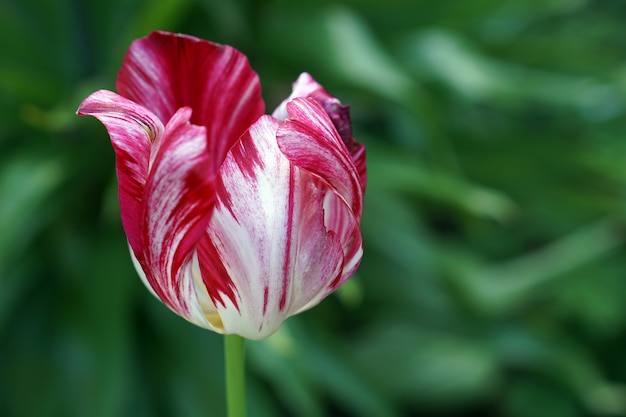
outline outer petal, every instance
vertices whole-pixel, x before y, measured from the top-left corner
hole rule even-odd
[[[348,150],[359,174],[359,178],[362,191],[364,193],[367,179],[365,161],[365,147],[357,142],[352,135],[352,129],[349,111],[349,106],[345,106],[318,83],[313,78],[309,73],[302,73],[293,85],[292,92],[289,97],[280,104],[274,112],[273,116],[283,121],[288,118],[287,104],[295,98],[312,98],[324,108]]]
[[[210,173],[215,174],[227,152],[249,126],[264,113],[264,104],[261,97],[258,76],[250,67],[246,57],[232,47],[220,45],[185,35],[178,35],[162,32],[153,32],[147,37],[136,40],[130,47],[118,76],[117,89],[120,94],[151,110],[163,121],[169,120],[180,107],[189,107],[193,109],[192,124],[206,127],[210,160]]]
[[[109,91],[101,90],[94,93],[84,100],[78,110],[78,115],[90,115],[95,117],[104,124],[110,136],[112,144],[116,154],[117,173],[119,185],[119,195],[122,223],[131,247],[135,252],[140,253],[143,249],[141,226],[141,221],[143,214],[143,194],[146,180],[148,175],[151,143],[158,137],[163,135],[164,127],[160,120],[151,112],[127,99]]]
[[[144,279],[160,299],[174,311],[197,325],[213,328],[201,306],[202,294],[197,293],[194,275],[194,259],[196,245],[206,229],[215,202],[214,179],[207,174],[209,162],[206,145],[205,128],[189,124],[190,108],[183,108],[175,114],[167,125],[163,137],[153,143],[150,170],[144,193],[142,227],[143,248],[141,252],[133,251],[145,275]]]
[[[344,249],[344,262],[342,272],[329,287],[331,291],[339,286],[353,274],[360,262],[363,250],[359,224],[362,208],[364,182],[344,143],[339,137],[329,116],[313,98],[297,98],[287,103],[288,119],[277,133],[279,147],[294,164],[318,177],[334,191],[326,195],[324,203],[324,222],[326,229],[336,233]],[[302,310],[312,307],[325,296],[320,294],[303,307]]]
[[[189,124],[191,109],[185,108],[176,113],[165,127],[153,113],[127,99],[109,91],[98,91],[87,98],[79,108],[78,114],[96,116],[108,130],[116,153],[120,205],[122,221],[131,249],[131,254],[140,276],[152,292],[175,312],[198,325],[213,328],[203,309],[203,294],[197,292],[194,276],[199,276],[199,269],[193,264],[195,246],[206,228],[215,199],[214,179],[207,175],[209,162],[207,154],[205,128]]]
[[[363,198],[360,175],[349,152],[325,110],[312,98],[297,98],[287,103],[288,119],[277,133],[278,144],[282,152],[296,165],[320,177],[335,189],[337,193],[343,197],[357,219],[361,218]]]
[[[199,244],[198,252],[203,279],[209,294],[221,317],[225,332],[238,334],[251,339],[261,339],[273,333],[285,318],[303,309],[311,300],[329,292],[328,287],[337,281],[343,270],[343,251],[337,232],[326,230],[324,208],[327,195],[337,198],[323,181],[292,164],[279,150],[275,136],[280,123],[271,117],[263,116],[229,152],[220,171],[216,188],[218,200],[205,237]]]

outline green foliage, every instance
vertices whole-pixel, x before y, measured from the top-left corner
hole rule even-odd
[[[221,337],[194,327],[169,312],[144,289],[132,268],[119,218],[113,154],[105,131],[96,121],[73,116],[81,100],[97,88],[113,89],[116,72],[129,42],[155,29],[183,32],[234,46],[245,52],[260,75],[268,108],[273,108],[289,93],[289,85],[302,70],[310,73],[352,109],[355,136],[367,146],[369,180],[363,224],[366,253],[356,277],[316,308],[290,320],[269,340],[248,343],[250,416],[465,416],[542,417],[626,416],[626,255],[624,248],[626,217],[626,49],[625,10],[619,2],[566,0],[435,2],[399,0],[291,1],[130,0],[90,1],[4,0],[0,5],[0,369],[0,416],[201,416],[225,414]]]

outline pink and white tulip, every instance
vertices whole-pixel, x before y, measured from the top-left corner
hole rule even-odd
[[[185,35],[155,32],[131,44],[117,78],[117,94],[103,89],[92,94],[79,106],[78,114],[94,116],[105,125],[115,151],[122,222],[137,271],[150,291],[173,311],[193,323],[220,333],[234,333],[250,339],[261,339],[273,333],[287,317],[311,308],[340,286],[354,273],[362,257],[362,241],[359,227],[366,179],[364,147],[353,139],[348,109],[305,72],[294,84],[292,94],[270,115],[265,115],[259,80],[243,54],[228,46],[219,45]]]

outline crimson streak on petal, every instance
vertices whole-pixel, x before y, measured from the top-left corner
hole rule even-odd
[[[264,108],[258,76],[251,68],[246,57],[230,46],[216,44],[186,35],[176,35],[157,31],[132,43],[117,77],[117,89],[119,94],[151,110],[163,121],[168,121],[181,106],[193,108],[191,119],[192,124],[206,127],[210,160],[210,173],[214,175],[218,170],[227,152],[249,126],[263,114]]]

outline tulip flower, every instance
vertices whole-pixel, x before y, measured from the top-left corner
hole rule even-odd
[[[150,291],[173,311],[196,325],[221,333],[236,334],[251,339],[262,339],[274,333],[286,318],[313,307],[352,276],[362,257],[360,226],[366,177],[364,147],[353,139],[348,107],[343,105],[308,74],[302,74],[294,84],[292,93],[271,115],[265,114],[258,76],[249,65],[246,57],[235,49],[184,35],[156,32],[131,44],[117,77],[117,93],[100,89],[84,100],[77,114],[94,116],[106,127],[115,152],[122,223],[136,270]]]

